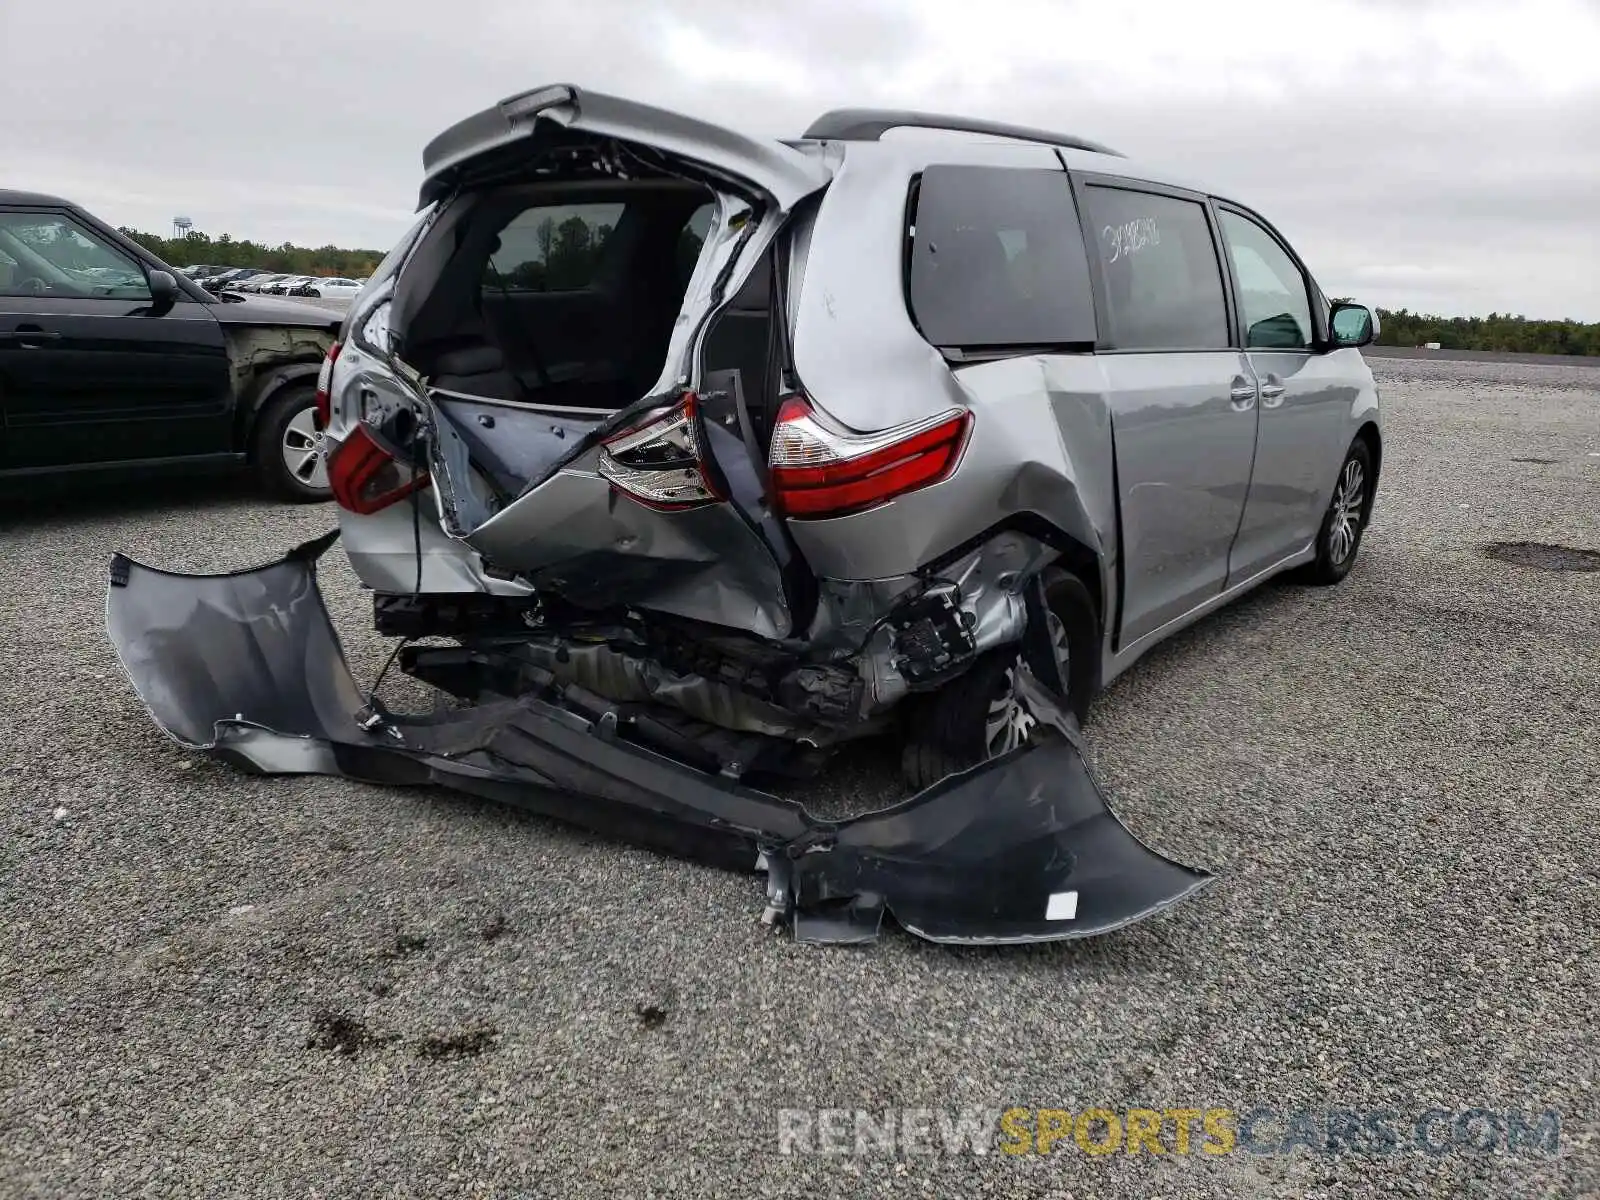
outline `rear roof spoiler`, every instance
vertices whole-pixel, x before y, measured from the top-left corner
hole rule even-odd
[[[919,128],[971,133],[1045,144],[1117,157],[1126,157],[1119,152],[1101,144],[1067,134],[975,118],[905,110],[849,108],[829,111],[816,118],[802,136],[809,140],[876,141],[891,128]]]

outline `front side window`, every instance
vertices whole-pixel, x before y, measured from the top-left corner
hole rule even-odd
[[[1299,267],[1274,237],[1255,221],[1230,211],[1220,210],[1220,219],[1237,283],[1246,348],[1299,350],[1311,348],[1314,338],[1307,282]]]
[[[1223,278],[1204,205],[1195,201],[1124,188],[1091,185],[1085,189],[1087,214],[1105,283],[1113,344],[1122,350],[1222,349],[1230,343]]]
[[[147,300],[151,298],[145,275],[137,261],[98,235],[65,216],[34,212],[0,212],[0,290],[9,295],[36,295],[46,297],[102,297],[114,299]]]
[[[498,244],[485,268],[484,288],[491,290],[551,292],[578,291],[592,286],[598,273],[603,253],[623,211],[622,203],[580,203],[536,206],[521,211],[499,233]]]
[[[1097,336],[1087,260],[1066,174],[1057,170],[942,165],[926,168],[918,185],[909,233],[907,304],[922,336],[935,346],[970,349],[1093,344]]]

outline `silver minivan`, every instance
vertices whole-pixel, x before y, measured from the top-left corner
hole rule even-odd
[[[1249,206],[1074,136],[963,118],[871,110],[830,111],[793,141],[770,140],[560,84],[513,97],[448,129],[426,147],[419,220],[357,297],[320,380],[328,471],[348,560],[374,596],[377,630],[406,640],[401,667],[465,701],[483,729],[494,704],[518,703],[520,766],[567,795],[611,796],[618,774],[571,765],[601,743],[648,755],[620,773],[686,770],[716,782],[716,828],[739,823],[720,807],[745,779],[812,772],[834,747],[873,735],[899,739],[907,782],[929,816],[899,860],[924,862],[952,840],[933,815],[968,788],[960,821],[1016,822],[997,834],[965,829],[969,847],[1005,842],[1038,817],[1023,777],[1069,787],[1082,768],[1030,758],[1030,748],[1076,746],[1076,721],[1097,691],[1156,643],[1278,573],[1332,585],[1353,567],[1383,457],[1377,392],[1359,349],[1377,334],[1371,310],[1328,300],[1287,241]],[[901,923],[946,940],[1001,940],[1107,929],[1188,893],[1198,874],[1092,897],[1052,882],[1035,920],[997,921],[992,897],[958,919],[899,877],[876,890],[839,881],[845,838],[830,824],[835,874],[811,892],[881,913],[861,896],[883,892]],[[362,719],[421,753],[429,738],[368,707]],[[769,883],[791,918],[814,863]],[[1116,820],[1088,802],[1056,832],[1082,854],[1083,821]],[[798,840],[770,832],[753,842],[765,867]],[[275,566],[289,589],[304,585],[304,556]],[[569,726],[585,729],[588,750],[553,749]],[[281,759],[252,734],[255,767]]]
[[[891,710],[910,707],[908,770],[916,786],[1013,745],[1028,724],[1006,683],[1023,635],[1029,587],[1041,584],[1073,709],[1155,643],[1274,574],[1298,566],[1315,582],[1336,583],[1354,563],[1381,456],[1377,393],[1358,347],[1373,336],[1368,309],[1330,305],[1284,238],[1249,208],[1070,137],[908,113],[829,113],[792,144],[763,143],[621,102],[556,88],[464,121],[430,146],[423,200],[434,207],[384,288],[370,288],[331,373],[331,468],[348,554],[392,631],[472,637],[473,623],[445,619],[459,593],[566,602],[582,628],[609,611],[630,628],[639,669],[671,674],[674,689],[760,668],[774,683],[747,703],[739,688],[693,712],[784,737],[832,741],[870,730]],[[387,477],[432,480],[433,498],[380,490],[343,468],[380,462],[367,445],[401,451]],[[433,463],[410,460],[391,421],[425,398]],[[670,630],[708,665],[697,672],[653,648]],[[889,139],[905,125],[968,131],[966,139]],[[536,636],[553,656],[563,645],[561,621],[549,615]],[[425,506],[420,587],[409,514]]]

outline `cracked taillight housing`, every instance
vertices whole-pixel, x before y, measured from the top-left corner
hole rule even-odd
[[[597,470],[617,492],[658,511],[681,511],[725,499],[707,471],[697,410],[698,400],[690,391],[673,404],[655,412],[643,422],[603,440]]]
[[[361,515],[371,515],[412,494],[429,483],[429,475],[401,461],[373,436],[363,424],[356,424],[329,456],[327,465],[330,488],[337,503],[346,510]]]
[[[773,503],[789,518],[818,519],[847,515],[877,506],[896,497],[941,482],[954,472],[965,448],[973,419],[970,410],[958,407],[921,420],[868,435],[842,431],[823,418],[802,395],[792,395],[781,402],[768,451]]]

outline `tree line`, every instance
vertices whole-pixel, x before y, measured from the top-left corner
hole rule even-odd
[[[1583,356],[1600,356],[1600,323],[1530,319],[1520,315],[1492,313],[1485,317],[1450,317],[1379,308],[1380,332],[1377,344],[1410,347],[1436,342],[1445,349]],[[181,238],[168,238],[124,227],[122,232],[169,264],[180,267],[202,263],[230,267],[248,267],[303,275],[359,277],[370,275],[384,256],[385,251],[341,248],[330,244],[315,249],[286,242],[276,247],[223,234],[215,238],[196,230]],[[593,226],[577,216],[558,223],[547,219],[537,227],[534,245],[523,252],[498,255],[485,282],[518,290],[561,290],[584,287],[591,282],[611,226]],[[686,279],[699,253],[701,238],[686,228],[678,246],[679,269]]]
[[[1380,330],[1377,342],[1381,345],[1413,347],[1436,342],[1444,349],[1582,356],[1600,356],[1600,323],[1584,323],[1572,320],[1532,320],[1519,315],[1492,313],[1485,317],[1446,317],[1416,313],[1403,308],[1395,311],[1378,308]]]
[[[534,229],[531,244],[505,246],[503,235],[501,248],[490,258],[486,283],[511,290],[560,291],[583,289],[592,283],[599,265],[601,250],[614,229],[610,224],[592,224],[575,214],[558,224],[553,217],[545,217]]]
[[[168,238],[122,226],[122,233],[175,268],[203,264],[230,267],[250,267],[268,271],[311,276],[364,277],[370,275],[385,255],[385,251],[341,248],[330,244],[318,248],[302,247],[286,242],[278,246],[270,246],[246,239],[236,240],[226,233],[214,238],[195,230],[180,238]]]

